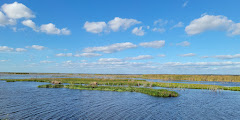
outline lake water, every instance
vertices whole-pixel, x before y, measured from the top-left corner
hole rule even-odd
[[[38,85],[46,84],[48,83],[30,82],[10,82],[0,81],[0,119],[24,119],[28,120],[39,119],[90,119],[107,119],[111,120],[120,119],[137,119],[141,120],[144,119],[180,119],[178,120],[187,119],[198,119],[202,120],[209,119],[225,119],[236,120],[240,118],[240,92],[228,91],[213,92],[206,90],[196,90],[192,89],[180,90],[176,90],[181,96],[174,98],[161,98],[133,92],[122,92],[100,91],[74,90],[62,88],[57,89],[43,88],[37,88]]]

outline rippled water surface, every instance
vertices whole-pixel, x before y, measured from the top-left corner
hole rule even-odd
[[[193,119],[239,119],[240,113],[240,92],[229,91],[211,92],[213,91],[188,89],[184,90],[176,90],[181,96],[174,98],[162,98],[154,97],[140,93],[122,92],[99,91],[75,90],[61,88],[57,89],[43,88],[37,88],[38,85],[46,84],[48,83],[28,82],[10,82],[0,81],[0,119],[59,119],[127,119]],[[240,86],[240,83],[212,82],[178,81],[149,80],[147,81],[161,82],[178,83],[201,84],[209,84],[227,86]],[[13,79],[36,78],[64,77],[61,75],[58,76],[49,74],[47,75],[16,75],[0,74],[0,79]]]
[[[179,90],[180,96],[175,98],[162,98],[154,97],[140,93],[100,91],[74,90],[61,88],[57,89],[43,88],[37,88],[38,85],[46,84],[47,83],[29,82],[10,82],[0,81],[0,119],[30,119],[28,120],[37,119],[111,119],[140,119],[138,120],[147,119],[219,119],[239,119],[240,113],[240,92],[228,91],[215,92],[204,90]]]

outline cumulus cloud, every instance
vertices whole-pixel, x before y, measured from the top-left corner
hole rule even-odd
[[[74,55],[71,53],[60,53],[55,55],[58,57],[70,57]]]
[[[95,33],[100,33],[106,31],[112,31],[116,32],[120,30],[120,29],[125,30],[126,30],[130,27],[136,24],[142,23],[141,22],[134,19],[130,19],[124,18],[115,17],[115,18],[107,23],[102,21],[100,22],[90,22],[86,21],[84,25],[84,29],[88,32]]]
[[[50,23],[48,24],[44,24],[40,26],[41,33],[42,32],[49,34],[54,34],[63,35],[67,35],[71,34],[70,30],[69,30],[66,28],[61,29],[57,28],[54,24]]]
[[[84,49],[83,51],[88,53],[95,52],[111,53],[117,52],[120,51],[127,49],[135,48],[138,46],[134,44],[129,42],[124,42],[126,43],[118,43],[107,46],[95,47],[89,47]]]
[[[22,48],[16,48],[16,49],[6,46],[0,46],[0,52],[23,52],[28,51],[26,49]]]
[[[231,20],[230,21],[227,17],[220,15],[204,15],[199,18],[192,21],[191,22],[188,26],[186,26],[185,30],[188,35],[195,35],[203,32],[212,30],[219,31],[226,31],[228,34],[233,35],[239,35],[240,33],[240,23],[236,23]]]
[[[190,46],[190,42],[186,41],[181,42],[176,44],[178,46],[184,46],[182,47]]]
[[[62,29],[57,28],[54,24],[50,23],[48,24],[44,24],[39,27],[37,27],[35,23],[31,20],[29,19],[31,18],[35,18],[35,16],[31,10],[23,4],[21,3],[16,2],[9,4],[5,4],[1,6],[2,11],[0,11],[0,26],[12,25],[16,25],[17,24],[17,20],[23,18],[28,19],[21,22],[25,26],[32,28],[34,31],[38,32],[40,31],[49,34],[67,35],[71,34],[71,31],[66,28],[62,28]],[[15,27],[13,29],[16,33],[16,27]]]
[[[23,23],[22,24],[33,29],[33,30],[38,32],[39,31],[35,23],[31,20],[25,20],[21,22]]]
[[[136,57],[127,57],[126,60],[140,60],[149,59],[153,59],[153,56],[149,55],[140,55]]]
[[[15,2],[11,4],[5,4],[1,6],[3,7],[1,7],[4,13],[6,13],[6,15],[10,18],[14,19],[27,18],[34,18],[35,16],[30,9],[21,3]]]
[[[134,19],[128,19],[126,18],[122,19],[124,18],[115,17],[114,19],[108,22],[108,25],[110,29],[116,32],[117,31],[121,29],[125,30],[134,25],[137,24],[141,23],[141,22]]]
[[[64,35],[70,35],[71,33],[71,31],[66,28],[62,28],[62,29],[57,28],[54,24],[50,23],[48,24],[44,24],[39,27],[36,26],[35,22],[34,22],[31,20],[26,20],[22,21],[22,24],[33,29],[34,31],[39,32],[39,31],[47,34],[51,34]]]
[[[132,30],[132,34],[134,34],[138,36],[143,36],[145,34],[143,29],[141,28],[143,27],[138,27],[140,28],[136,27]]]
[[[26,49],[22,48],[16,48],[16,52],[23,52],[28,51]]]
[[[99,33],[103,32],[103,31],[107,26],[108,25],[104,22],[87,22],[89,21],[85,22],[84,27],[85,28],[87,32],[95,33]]]
[[[26,48],[36,49],[37,50],[41,50],[46,49],[46,47],[38,45],[33,45],[31,46],[26,46]]]
[[[159,48],[164,47],[165,43],[165,40],[162,40],[158,41],[145,42],[138,44],[141,46],[146,47]]]
[[[0,26],[13,25],[15,25],[16,24],[16,20],[12,19],[11,19],[7,17],[0,11]]]
[[[14,49],[7,46],[0,46],[0,52],[10,52],[14,51]]]
[[[103,56],[101,54],[95,53],[83,53],[74,55],[76,57],[92,57]]]
[[[187,54],[183,54],[179,56],[186,57],[190,57],[195,56],[197,55],[193,53],[189,53]]]

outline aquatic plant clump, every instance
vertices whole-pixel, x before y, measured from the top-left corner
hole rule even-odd
[[[79,85],[55,85],[50,84],[46,85],[41,85],[37,87],[42,88],[66,88],[71,89],[88,90],[94,90],[105,91],[109,91],[126,92],[137,92],[153,96],[158,97],[177,97],[178,95],[178,93],[174,91],[170,91],[163,89],[156,89],[146,88],[130,87],[120,87],[104,86],[93,86],[89,85],[85,86]]]

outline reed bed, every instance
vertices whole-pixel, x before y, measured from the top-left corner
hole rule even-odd
[[[181,75],[165,74],[146,74],[142,76],[142,78],[147,79],[154,79],[171,80],[181,80],[198,81],[211,81],[228,82],[240,82],[240,76],[238,75]]]

